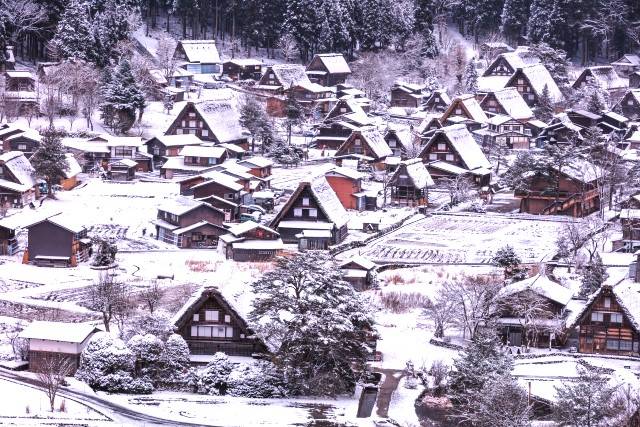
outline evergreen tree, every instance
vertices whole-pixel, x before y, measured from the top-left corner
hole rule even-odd
[[[294,126],[302,125],[304,117],[304,113],[302,105],[296,100],[293,90],[287,90],[287,96],[285,106],[285,122],[287,130],[287,143],[291,145],[291,140],[292,130]]]
[[[491,261],[491,263],[504,269],[504,273],[505,279],[522,280],[526,277],[526,269],[522,267],[522,261],[511,245],[507,245],[497,250]]]
[[[584,270],[580,290],[580,296],[586,297],[597,291],[605,281],[607,277],[606,267],[605,267],[599,254],[596,252],[592,259],[591,263],[588,264]]]
[[[177,334],[171,334],[164,345],[164,351],[161,357],[159,381],[162,388],[177,389],[185,388],[187,382],[190,364],[190,352],[187,344],[183,337]]]
[[[47,185],[48,193],[48,197],[53,197],[53,186],[59,184],[60,180],[65,179],[65,174],[69,169],[69,164],[66,157],[65,149],[61,142],[62,132],[50,127],[42,133],[42,141],[39,147],[30,159],[30,161],[38,178],[44,179]]]
[[[164,350],[164,345],[162,341],[155,336],[150,334],[142,335],[138,334],[133,336],[127,343],[127,347],[130,349],[135,358],[135,367],[134,372],[136,376],[157,386],[160,380],[161,372],[161,361]]]
[[[528,30],[528,36],[530,43],[538,43],[544,41],[548,42],[552,37],[551,21],[552,19],[552,12],[554,5],[554,0],[533,0],[531,4],[528,22],[527,26]]]
[[[553,103],[550,97],[548,86],[549,85],[545,84],[537,105],[535,110],[536,118],[548,124],[552,120],[554,113],[554,108]]]
[[[373,320],[367,306],[351,285],[344,281],[339,270],[331,257],[320,251],[309,251],[278,259],[274,270],[267,272],[252,285],[256,296],[250,318],[257,332],[276,347],[273,356],[275,364],[283,368],[288,385],[293,394],[312,395],[332,395],[352,391],[358,374],[364,367],[367,356],[371,350],[368,343],[374,334]]]
[[[117,0],[107,0],[102,11],[96,13],[93,26],[93,31],[96,42],[97,55],[95,59],[96,64],[102,67],[108,65],[111,59],[118,59],[118,53],[115,49],[120,41],[127,40],[130,34],[135,29],[130,27],[131,17],[137,11],[124,2]]]
[[[272,158],[282,165],[286,166],[290,166],[299,164],[302,159],[302,154],[298,148],[291,145],[280,139],[275,139],[269,147],[268,156]]]
[[[531,425],[532,408],[529,404],[529,399],[526,392],[510,374],[492,378],[486,383],[471,402],[470,409],[466,416],[472,422],[474,427],[527,427]]]
[[[602,425],[609,415],[615,393],[613,388],[609,386],[607,378],[600,374],[595,369],[582,366],[578,366],[578,381],[566,381],[560,386],[556,388],[556,401],[554,407],[554,417],[561,425],[584,426],[597,426]]]
[[[226,354],[218,352],[214,354],[212,359],[203,370],[200,371],[198,377],[198,390],[202,393],[213,395],[225,395],[228,388],[228,379],[233,369],[233,365]]]
[[[587,101],[586,106],[586,110],[590,112],[595,114],[599,114],[606,109],[605,100],[604,102],[603,97],[598,90],[592,90]]]
[[[261,142],[262,152],[264,154],[266,146],[270,145],[270,144],[273,139],[273,129],[269,118],[262,104],[255,99],[255,97],[246,97],[240,108],[240,124],[247,129],[252,135],[252,151],[255,151],[254,143],[257,139]]]
[[[479,75],[477,71],[475,58],[472,58],[472,60],[468,62],[464,72],[464,87],[465,93],[475,94],[478,90],[478,81]]]
[[[136,116],[138,112],[140,118],[146,105],[144,94],[136,82],[131,69],[130,63],[126,59],[122,59],[113,72],[108,75],[102,88],[102,94],[104,101],[101,107],[102,116],[105,123],[111,127],[114,132],[124,133],[132,127],[137,117]]]
[[[64,9],[57,26],[55,34],[52,40],[52,44],[63,59],[69,58],[73,58],[91,61],[95,61],[98,54],[96,51],[96,42],[92,30],[91,20],[87,6],[85,2],[81,0],[71,0]]]
[[[531,0],[505,0],[504,3],[501,16],[501,31],[509,42],[513,44],[517,41],[518,37],[525,34],[531,4]]]
[[[98,237],[94,237],[92,240],[92,245],[96,247],[92,263],[93,266],[108,266],[112,265],[115,261],[116,254],[118,249],[116,244],[104,238]]]

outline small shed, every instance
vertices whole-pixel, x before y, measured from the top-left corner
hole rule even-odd
[[[27,226],[28,232],[28,245],[24,255],[24,262],[40,266],[63,267],[75,267],[80,262],[86,261],[90,257],[91,242],[87,235],[86,228],[72,219],[61,214],[57,214]]]
[[[64,178],[60,180],[60,186],[65,190],[70,190],[78,185],[78,175],[82,172],[82,168],[73,154],[67,152],[66,157],[68,169],[64,171]]]
[[[65,358],[71,363],[71,369],[67,375],[72,376],[78,368],[80,363],[80,355],[88,343],[95,333],[100,331],[97,327],[86,323],[75,323],[40,321],[34,321],[21,332],[19,336],[21,338],[27,339],[29,343],[29,370],[33,372],[37,372],[48,357]]]
[[[298,240],[298,250],[327,250],[330,244],[331,244],[332,234],[330,230],[318,229],[306,229],[295,236]]]
[[[132,181],[135,177],[135,172],[137,168],[138,163],[131,159],[122,159],[109,163],[109,170],[108,175],[112,180],[117,181]]]
[[[361,291],[365,290],[370,287],[373,278],[373,274],[376,264],[362,256],[356,256],[341,262],[340,267],[345,281],[349,282],[356,290]]]
[[[269,212],[273,211],[275,204],[275,194],[271,191],[257,191],[252,194],[253,202],[254,204],[262,207]]]

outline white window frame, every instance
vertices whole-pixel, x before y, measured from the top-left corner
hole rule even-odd
[[[205,320],[208,321],[213,321],[218,322],[219,320],[219,315],[221,313],[217,310],[205,310]]]
[[[193,321],[195,322],[199,322],[199,313],[194,313],[193,316]]]
[[[225,315],[224,318],[224,322],[227,323],[231,323],[231,320],[230,315]]]
[[[303,212],[302,208],[294,208],[294,217],[302,217],[303,213]]]
[[[308,210],[309,217],[316,218],[317,218],[317,209],[313,208],[312,208]]]

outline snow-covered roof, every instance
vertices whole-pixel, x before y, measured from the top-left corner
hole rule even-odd
[[[511,76],[482,76],[478,78],[478,92],[490,92],[494,91],[499,90],[505,87]]]
[[[25,138],[40,142],[42,141],[42,137],[38,131],[30,128],[28,128],[19,133],[14,134],[7,137],[6,140],[9,141],[20,138]]]
[[[270,67],[271,69],[282,86],[286,89],[293,86],[304,86],[312,84],[306,73],[304,66],[297,64],[276,64]]]
[[[346,73],[350,74],[351,72],[350,68],[345,59],[343,55],[338,53],[328,53],[324,54],[317,54],[316,57],[321,60],[327,70],[331,74],[342,74]]]
[[[342,261],[339,265],[341,268],[349,264],[353,263],[361,267],[366,270],[370,270],[376,267],[376,264],[367,258],[361,255],[357,255],[353,257]]]
[[[53,341],[73,343],[82,343],[95,332],[100,330],[91,324],[83,323],[51,322],[52,321],[34,321],[25,328],[19,335],[21,338],[46,340]]]
[[[497,101],[502,107],[508,115],[518,120],[524,120],[532,118],[534,115],[532,110],[526,103],[518,91],[515,87],[507,87],[493,93]]]
[[[584,69],[578,79],[584,76],[592,76],[601,88],[607,90],[619,89],[628,87],[628,83],[624,79],[620,78],[615,70],[612,66],[595,66]]]
[[[204,220],[195,223],[181,228],[177,228],[173,230],[172,231],[173,234],[180,235],[194,230],[200,228],[200,227],[209,225],[215,228],[224,229],[224,227],[214,224]]]
[[[77,222],[76,218],[70,217],[59,212],[52,215],[50,215],[44,218],[40,218],[36,220],[25,226],[27,228],[31,227],[46,221],[56,225],[69,231],[76,234],[81,232],[81,231],[85,230],[85,227]]]
[[[490,168],[491,166],[485,155],[465,125],[459,124],[444,127],[438,130],[432,139],[433,140],[438,133],[443,133],[451,143],[453,147],[460,156],[463,162],[469,170],[480,168]]]
[[[209,127],[219,143],[231,142],[247,138],[249,131],[242,127],[240,123],[240,115],[237,109],[237,105],[233,104],[229,101],[205,101],[195,104],[195,107]]]
[[[233,58],[225,61],[223,62],[225,63],[229,63],[234,64],[240,66],[261,66],[263,65],[262,61],[258,59],[248,58]]]
[[[274,234],[279,235],[275,230],[264,225],[257,223],[253,221],[246,221],[241,223],[235,224],[229,228],[228,232],[237,237],[239,237],[244,234],[252,230],[257,229],[262,229],[269,232]]]
[[[334,223],[316,222],[297,220],[281,220],[277,225],[278,228],[306,229],[308,229],[332,230]]]
[[[106,143],[101,142],[89,141],[85,139],[79,138],[64,138],[60,141],[65,147],[79,151],[85,152],[96,153],[108,153],[110,152],[109,148]]]
[[[222,147],[210,145],[188,145],[181,149],[179,153],[180,156],[187,157],[217,158],[221,158],[227,151]]]
[[[224,173],[217,171],[207,172],[206,176],[202,176],[207,180],[203,182],[192,187],[194,189],[206,186],[213,182],[220,185],[230,189],[233,191],[239,191],[243,189],[243,185],[239,184],[233,177]]]
[[[325,176],[333,174],[341,175],[354,180],[362,179],[367,175],[354,169],[346,167],[340,166],[335,166],[328,170],[325,174]]]
[[[180,44],[186,55],[188,61],[192,63],[204,63],[208,64],[215,63],[221,63],[218,51],[214,40],[180,40]]]
[[[211,206],[204,202],[200,201],[187,197],[180,196],[170,201],[164,203],[158,207],[158,210],[170,213],[175,215],[180,216],[194,209],[204,205]]]
[[[66,153],[66,160],[68,165],[68,169],[64,172],[65,178],[69,179],[77,175],[82,172],[82,169],[74,155],[70,153]]]
[[[480,123],[486,123],[488,119],[487,115],[482,109],[479,103],[476,99],[474,94],[464,94],[455,98],[450,105],[448,109],[443,115],[443,117],[447,117],[455,115],[455,109],[457,104],[463,104],[466,110],[470,117],[470,119]]]
[[[113,166],[114,165],[122,165],[128,168],[135,167],[137,166],[137,162],[132,159],[124,158],[125,159],[121,159],[110,162],[109,164]]]
[[[507,122],[513,120],[513,118],[507,115],[506,115],[499,114],[494,116],[489,119],[488,124],[496,126],[498,126]]]
[[[595,181],[603,175],[602,169],[598,166],[586,160],[577,158],[570,161],[567,165],[563,166],[561,172],[565,174],[571,178],[581,182],[588,183]]]
[[[332,222],[339,228],[348,222],[348,218],[347,213],[342,204],[324,176],[319,176],[309,182],[311,192],[316,199],[320,207],[324,212],[328,219]]]
[[[629,66],[629,65],[633,66],[640,67],[640,58],[638,55],[632,54],[625,54],[620,58],[616,61],[611,63],[611,65],[618,66]]]
[[[279,250],[284,248],[283,242],[279,237],[278,239],[264,240],[254,239],[250,239],[239,241],[233,242],[232,245],[234,249],[257,250]]]
[[[421,158],[415,158],[400,162],[398,169],[397,168],[392,179],[393,183],[399,174],[406,172],[414,187],[419,189],[423,189],[428,186],[434,186],[435,184],[431,176],[427,170]]]
[[[356,131],[364,140],[369,147],[373,153],[378,159],[393,155],[392,151],[385,140],[383,134],[377,129],[373,127],[369,128],[366,128]],[[347,140],[343,145],[347,143]],[[338,148],[338,153],[340,150]]]
[[[18,70],[7,70],[8,71],[5,71],[6,75],[11,78],[28,78],[34,80],[35,80],[35,78],[32,73],[28,71]]]
[[[620,212],[620,218],[623,219],[639,219],[640,217],[640,209],[622,209]],[[638,198],[634,196],[634,199],[638,200]]]
[[[107,146],[112,147],[118,147],[122,146],[129,147],[140,147],[145,143],[141,137],[123,137],[109,136],[107,140]]]
[[[238,163],[240,165],[252,165],[256,167],[261,168],[267,167],[273,165],[273,161],[267,158],[254,156],[256,157],[254,157],[249,158],[240,160]]]
[[[527,279],[510,284],[500,289],[496,296],[496,299],[500,299],[525,291],[529,290],[561,305],[566,306],[573,296],[573,292],[569,289],[551,280],[547,277],[543,275],[537,275]]]
[[[509,65],[515,70],[518,68],[522,68],[527,66],[536,64],[540,63],[540,59],[536,56],[532,54],[526,46],[518,46],[515,51],[511,52],[507,52],[497,56],[504,58]]]
[[[544,86],[547,85],[550,97],[553,102],[560,102],[563,98],[562,93],[546,67],[542,64],[538,64],[522,68],[522,72],[529,82],[533,90],[537,96],[541,95],[544,89]],[[509,81],[508,85],[513,84],[517,74],[514,74]]]
[[[636,331],[640,331],[640,285],[631,279],[625,279],[613,287],[612,290],[618,302],[622,307],[630,321],[633,324]]]
[[[212,170],[215,166],[210,165],[204,166],[200,165],[184,164],[184,157],[180,156],[173,156],[168,158],[166,162],[162,165],[161,169],[166,170],[188,171],[191,172],[201,172],[208,171]]]
[[[603,113],[603,116],[605,116],[614,120],[618,122],[625,123],[629,122],[629,119],[626,117],[613,111],[608,111]]]
[[[159,135],[151,139],[156,139],[160,142],[166,147],[169,147],[199,145],[203,143],[203,142],[200,138],[193,134],[183,134],[179,135]]]
[[[34,176],[34,170],[31,164],[21,151],[11,151],[0,155],[0,164],[4,164],[7,169],[8,169],[18,182],[18,183],[32,188],[36,183]]]
[[[450,163],[443,161],[438,160],[436,161],[428,162],[427,166],[430,167],[457,175],[463,175],[469,172],[467,169],[464,169]]]
[[[246,152],[246,150],[238,145],[230,143],[222,143],[218,145],[222,147],[223,147],[228,151],[238,154],[242,154]]]

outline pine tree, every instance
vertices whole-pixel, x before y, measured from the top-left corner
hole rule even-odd
[[[374,335],[373,320],[367,306],[351,285],[344,281],[332,258],[322,251],[311,251],[277,259],[275,269],[266,273],[252,285],[256,296],[250,318],[255,326],[255,330],[275,347],[273,358],[276,365],[283,367],[288,386],[292,393],[306,395],[333,395],[353,390],[358,372],[363,368],[370,350],[368,342]]]
[[[122,59],[113,72],[108,75],[102,88],[102,93],[104,101],[101,107],[102,116],[105,123],[111,127],[114,132],[124,133],[132,127],[137,117],[136,116],[139,111],[140,118],[146,105],[144,94],[136,82],[131,69],[130,63],[126,59]]]
[[[62,132],[53,128],[50,128],[42,133],[42,141],[39,147],[30,159],[30,161],[37,177],[46,180],[48,192],[48,197],[54,197],[53,186],[58,184],[60,180],[65,178],[65,172],[69,170],[69,164],[66,157],[65,149],[61,142]]]
[[[187,344],[183,337],[177,334],[171,334],[165,343],[164,347],[164,351],[161,357],[159,385],[164,388],[175,389],[182,389],[186,387],[187,383],[190,364],[190,352]]]
[[[473,426],[480,427],[529,427],[531,424],[532,408],[529,404],[529,399],[526,392],[510,374],[496,377],[489,380],[475,396],[470,405],[469,410],[465,417],[473,422]]]
[[[491,260],[491,263],[504,269],[504,273],[505,279],[512,279],[515,281],[526,278],[526,269],[522,267],[522,261],[511,245],[507,245],[499,249],[498,249]]]
[[[52,40],[52,44],[63,58],[73,58],[91,61],[95,61],[98,54],[96,51],[96,42],[92,30],[91,21],[88,9],[84,1],[80,0],[71,0],[67,5],[62,14],[58,23],[55,34]]]
[[[269,118],[263,106],[253,97],[246,97],[240,108],[240,124],[247,129],[252,135],[252,151],[255,151],[254,143],[258,139],[261,143],[262,151],[263,155],[266,147],[271,144],[273,137],[273,129]]]
[[[98,66],[105,66],[109,64],[111,59],[118,59],[118,54],[115,49],[120,41],[127,40],[130,34],[135,29],[130,27],[131,19],[129,17],[137,11],[126,3],[118,0],[106,0],[103,10],[96,13],[93,26],[93,32],[96,43],[97,54],[95,61]]]
[[[588,97],[587,102],[585,106],[587,111],[596,114],[600,114],[606,107],[603,97],[598,90],[592,90]]]
[[[552,119],[554,114],[554,110],[553,103],[550,97],[548,86],[549,85],[545,84],[537,105],[535,112],[536,118],[548,124]]]
[[[542,41],[549,41],[552,36],[551,22],[552,18],[552,10],[554,6],[554,0],[533,0],[530,7],[529,19],[527,25],[528,31],[527,35],[529,39],[530,43],[538,43]]]
[[[475,94],[478,90],[478,80],[479,76],[477,71],[475,58],[473,58],[467,65],[464,72],[464,87],[465,93]]]
[[[285,105],[285,122],[287,130],[287,143],[291,145],[292,130],[294,126],[297,126],[303,123],[304,115],[303,106],[296,100],[293,90],[288,90]]]
[[[204,369],[199,372],[198,381],[198,388],[201,393],[213,395],[225,395],[228,388],[228,379],[233,369],[233,365],[226,354],[219,352],[214,354],[211,360]]]
[[[607,378],[599,373],[593,368],[578,366],[578,376],[577,381],[566,381],[560,386],[556,388],[556,399],[554,407],[554,418],[562,425],[587,426],[595,426],[602,425],[609,415],[615,393],[613,388],[609,386]]]
[[[133,336],[127,343],[127,347],[131,350],[135,358],[135,375],[157,386],[160,380],[161,370],[161,361],[164,350],[164,345],[162,341],[154,335],[148,334],[142,335],[138,334]]]
[[[605,267],[599,254],[597,252],[593,257],[591,263],[587,265],[583,273],[583,274],[579,296],[586,297],[597,291],[605,281],[607,277],[606,267]]]
[[[505,0],[504,3],[501,16],[501,31],[509,42],[512,43],[517,42],[518,37],[525,33],[531,4],[531,0]]]

